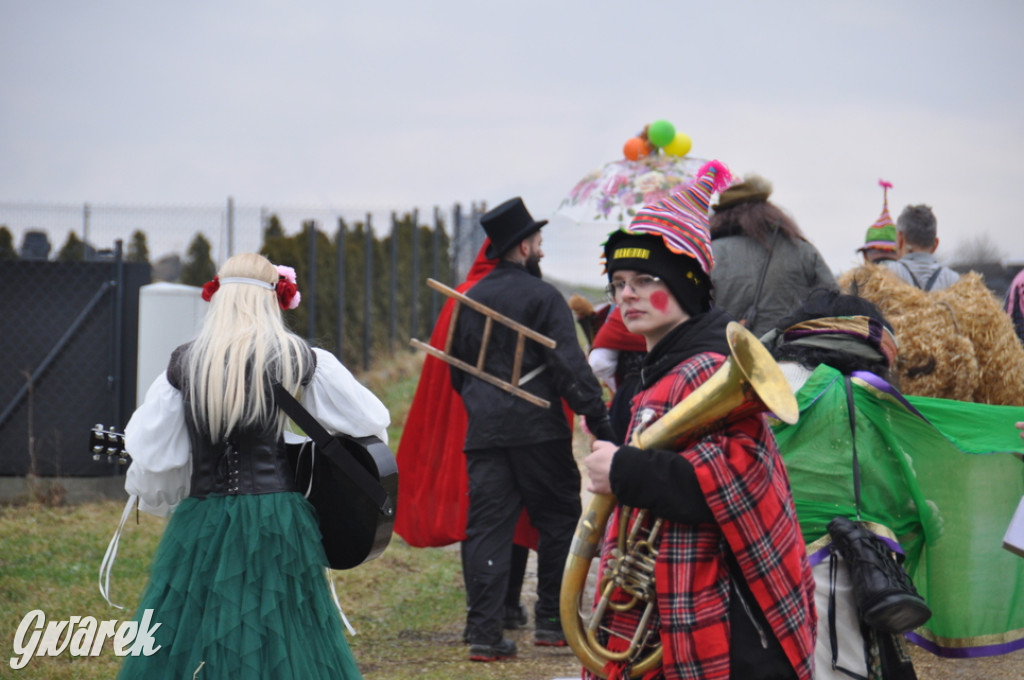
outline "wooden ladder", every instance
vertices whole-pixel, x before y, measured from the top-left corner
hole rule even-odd
[[[520,388],[521,366],[526,339],[530,339],[550,349],[554,349],[557,345],[556,341],[517,322],[431,278],[426,281],[428,286],[453,299],[455,303],[443,351],[414,338],[410,340],[410,345],[421,350],[486,382],[542,408],[550,408],[550,402]],[[475,365],[459,359],[450,354],[454,331],[462,304],[471,308],[486,316],[484,330],[480,348]],[[506,381],[487,373],[483,369],[494,321],[503,325],[518,333],[511,381]]]

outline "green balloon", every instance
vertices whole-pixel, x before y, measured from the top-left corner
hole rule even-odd
[[[675,128],[671,123],[665,120],[657,120],[649,125],[648,130],[648,141],[654,146],[660,148],[672,142],[675,136]]]

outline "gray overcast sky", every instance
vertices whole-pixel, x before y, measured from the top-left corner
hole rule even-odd
[[[585,173],[620,156],[623,142],[652,120],[665,118],[693,139],[692,156],[723,159],[735,173],[758,172],[774,183],[773,201],[790,213],[837,271],[851,267],[866,229],[882,211],[881,177],[893,183],[888,202],[894,219],[907,203],[929,203],[939,219],[940,255],[950,259],[958,247],[985,235],[1011,260],[1024,261],[1023,215],[1024,3],[1008,2],[642,2],[528,0],[476,2],[385,0],[358,3],[321,0],[195,2],[0,0],[0,200],[148,204],[223,204],[228,195],[241,204],[325,205],[357,208],[496,203],[520,194],[536,217],[549,217],[562,198]],[[545,232],[545,272],[572,280],[595,280],[602,234],[555,221]]]

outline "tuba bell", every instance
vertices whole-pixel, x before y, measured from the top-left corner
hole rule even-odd
[[[627,526],[630,509],[624,506],[617,542],[597,589],[601,596],[588,622],[583,619],[580,605],[591,563],[603,538],[608,520],[617,503],[613,494],[595,494],[579,522],[566,563],[560,594],[560,615],[567,642],[586,668],[601,678],[607,678],[606,665],[611,662],[625,665],[624,676],[637,677],[661,666],[662,650],[657,631],[649,628],[648,623],[655,611],[654,566],[662,520],[655,518],[644,534],[641,526],[646,512],[641,510],[632,526]],[[641,448],[671,448],[683,439],[700,436],[762,411],[769,411],[778,419],[790,424],[797,422],[799,410],[792,390],[772,356],[755,336],[738,323],[730,322],[725,331],[731,355],[710,378],[655,422],[633,435],[630,445]],[[606,610],[626,611],[643,606],[636,631],[631,636],[612,631],[601,625]],[[602,630],[620,639],[625,646],[624,651],[614,651],[599,642],[597,635]],[[614,590],[627,593],[628,601],[612,601]]]

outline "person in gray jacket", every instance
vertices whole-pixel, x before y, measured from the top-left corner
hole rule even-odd
[[[957,272],[938,263],[934,255],[939,243],[937,235],[937,221],[931,207],[922,204],[906,206],[897,220],[897,250],[899,254],[899,260],[883,263],[903,280],[926,292],[942,290],[951,286],[959,280],[960,276]]]
[[[743,182],[733,185],[721,193],[709,223],[716,266],[711,275],[716,306],[724,308],[758,337],[775,327],[776,323],[805,300],[810,291],[819,288],[838,290],[835,278],[818,250],[808,241],[794,221],[768,199],[772,191],[772,185],[762,177],[751,174]]]
[[[522,354],[520,388],[551,403],[546,409],[452,366],[451,383],[461,396],[469,419],[464,447],[469,483],[469,504],[465,539],[461,547],[468,603],[466,631],[472,661],[491,661],[516,655],[515,642],[501,637],[514,527],[524,505],[537,532],[537,602],[535,606],[535,645],[565,646],[559,613],[562,573],[581,510],[579,470],[571,450],[572,428],[564,410],[563,399],[574,412],[585,416],[590,431],[604,437],[612,434],[600,384],[591,370],[577,338],[573,314],[562,294],[540,277],[541,229],[547,220],[534,221],[520,198],[513,198],[483,215],[480,222],[492,242],[486,257],[500,259],[495,268],[468,291],[468,297],[517,322],[556,341],[554,350],[530,341],[517,348],[517,332],[497,322],[490,326],[483,371],[506,382],[512,375],[515,356]],[[467,306],[460,308],[450,354],[475,366],[487,329],[484,315]]]

